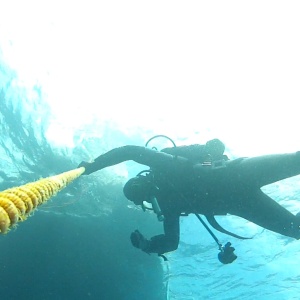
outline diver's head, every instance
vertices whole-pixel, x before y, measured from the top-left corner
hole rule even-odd
[[[206,148],[208,152],[213,158],[218,157],[219,157],[224,154],[225,149],[225,145],[218,139],[214,139],[209,141],[206,143]]]
[[[125,185],[123,189],[123,192],[127,199],[134,202],[137,205],[142,205],[143,201],[149,201],[151,194],[153,190],[153,185],[150,179],[146,176],[139,175],[129,180]]]

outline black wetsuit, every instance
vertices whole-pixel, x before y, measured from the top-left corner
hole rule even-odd
[[[209,165],[204,165],[178,155],[173,155],[142,147],[130,145],[114,149],[98,157],[89,167],[89,174],[107,167],[131,160],[149,167],[153,170],[155,184],[159,190],[156,196],[165,218],[164,223],[164,234],[152,237],[147,251],[160,254],[174,250],[178,247],[180,231],[179,224],[179,218],[182,213],[197,213],[207,215],[223,215],[230,214],[242,217],[260,226],[283,235],[300,239],[300,218],[295,216],[260,190],[263,186],[300,174],[300,152],[285,154],[268,155],[250,158],[242,158],[224,161],[225,167],[215,168]]]

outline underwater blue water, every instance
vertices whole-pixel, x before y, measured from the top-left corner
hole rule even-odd
[[[126,300],[145,299],[182,299],[186,300],[199,299],[271,299],[288,300],[299,299],[300,285],[299,242],[264,230],[246,221],[231,217],[223,218],[219,220],[224,227],[241,235],[254,237],[250,240],[241,241],[215,232],[222,244],[231,240],[239,258],[232,265],[221,265],[217,259],[217,245],[195,217],[189,216],[181,219],[181,240],[178,251],[166,255],[169,259],[166,263],[160,258],[153,255],[149,256],[136,250],[130,245],[129,238],[130,232],[138,228],[149,237],[163,230],[154,215],[132,208],[122,194],[122,186],[125,181],[124,177],[116,175],[108,170],[91,176],[79,178],[45,205],[40,207],[31,217],[6,235],[0,237],[0,300],[19,299],[122,299]],[[0,128],[1,132],[0,143],[1,164],[0,173],[0,186],[2,190],[75,168],[81,160],[87,159],[87,151],[90,156],[97,156],[103,149],[112,148],[115,140],[121,141],[125,144],[129,143],[144,144],[144,140],[137,136],[129,136],[113,127],[106,126],[100,138],[84,139],[72,149],[53,146],[45,136],[45,131],[51,118],[51,110],[43,99],[42,89],[37,86],[29,90],[15,84],[16,74],[0,59]],[[295,177],[265,188],[278,201],[294,212],[300,211],[299,177]],[[136,166],[128,164],[129,173],[136,174]],[[78,133],[74,132],[75,140]]]
[[[34,212],[32,216],[5,235],[0,236],[0,300],[21,299],[135,299],[166,299],[166,283],[165,274],[159,257],[141,253],[131,246],[129,237],[131,232],[140,227],[147,233],[159,229],[157,222],[153,222],[153,216],[128,208],[128,202],[122,194],[122,177],[110,179],[108,175],[100,177],[96,175],[78,179]],[[15,74],[1,60],[0,67],[1,86],[0,91],[0,152],[1,156],[0,181],[1,191],[11,187],[17,186],[75,168],[81,160],[86,159],[85,154],[78,149],[69,150],[55,147],[48,143],[43,131],[49,119],[50,112],[38,88],[30,91],[31,99],[27,90],[14,85]]]

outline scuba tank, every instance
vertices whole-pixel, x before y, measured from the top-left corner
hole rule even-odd
[[[164,222],[164,216],[159,205],[157,200],[155,196],[154,195],[151,199],[151,202],[153,210],[156,213],[158,221],[162,222],[163,220]]]
[[[145,212],[146,208],[148,210],[153,210],[154,212],[157,216],[158,221],[160,222],[164,221],[164,216],[159,204],[156,197],[154,195],[150,197],[149,201],[143,201],[142,206],[142,207]]]

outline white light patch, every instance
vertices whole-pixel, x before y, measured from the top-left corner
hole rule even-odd
[[[159,134],[166,134],[187,142],[204,142],[208,139],[218,137],[237,155],[256,155],[268,153],[295,151],[299,149],[298,105],[300,93],[298,86],[300,78],[300,42],[297,38],[300,21],[291,3],[269,2],[191,2],[187,3],[164,1],[158,3],[135,1],[118,2],[78,1],[71,4],[67,2],[9,1],[3,6],[0,24],[1,48],[7,60],[18,72],[19,78],[29,84],[38,82],[42,85],[53,111],[55,123],[50,130],[49,136],[70,136],[59,140],[70,144],[73,132],[97,119],[97,123],[111,121],[124,132],[141,129]]]

